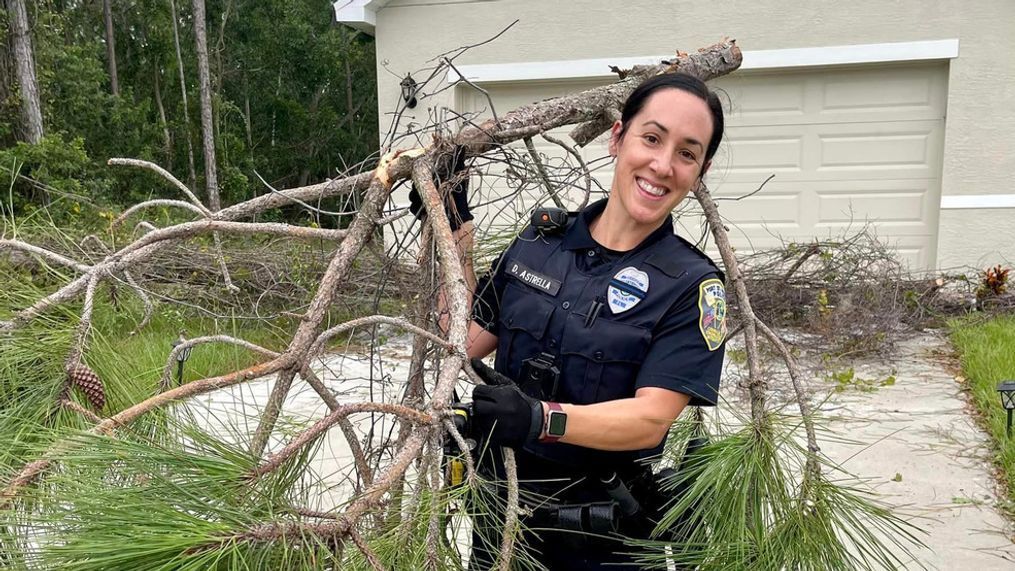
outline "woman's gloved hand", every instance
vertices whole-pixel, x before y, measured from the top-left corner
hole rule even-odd
[[[451,230],[456,231],[466,222],[474,219],[468,204],[468,195],[469,181],[466,176],[450,190],[444,197],[445,213],[449,220]],[[409,194],[410,202],[410,211],[419,220],[425,219],[426,213],[421,195],[413,183]],[[454,152],[451,176],[453,177],[465,169],[465,149],[457,146]],[[434,183],[440,188],[442,181],[435,174]]]
[[[472,366],[479,376],[488,384],[476,386],[473,393],[473,405],[472,426],[473,434],[478,438],[488,438],[489,444],[519,448],[527,442],[536,442],[543,430],[544,416],[542,402],[524,394],[513,381],[489,367],[478,359],[472,359]]]

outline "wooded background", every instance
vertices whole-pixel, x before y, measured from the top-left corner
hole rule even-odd
[[[218,189],[221,199],[209,199],[210,207],[238,202],[266,192],[254,171],[276,188],[303,186],[341,174],[376,151],[377,105],[373,38],[330,21],[330,2],[323,0],[1,0],[0,5],[0,174],[4,187],[12,185],[14,208],[19,211],[47,205],[55,216],[82,217],[81,207],[122,206],[173,192],[149,174],[111,169],[104,162],[120,155],[150,160],[177,174],[193,189]],[[207,91],[202,99],[202,76],[207,75]],[[339,225],[340,221],[324,220],[322,225]],[[204,135],[215,144],[205,149]],[[198,65],[203,50],[207,65]]]

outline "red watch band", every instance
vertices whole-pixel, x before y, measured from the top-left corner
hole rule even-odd
[[[548,413],[543,432],[539,441],[545,443],[553,443],[559,441],[564,435],[566,425],[567,415],[560,404],[556,402],[547,402]]]

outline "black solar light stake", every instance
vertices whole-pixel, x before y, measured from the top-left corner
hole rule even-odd
[[[1010,380],[999,383],[997,390],[1000,395],[1003,407],[1007,410],[1006,436],[1010,438],[1011,434],[1013,418],[1013,411],[1015,411],[1015,380]]]
[[[192,349],[192,347],[186,347],[177,354],[176,358],[178,365],[176,378],[177,382],[177,386],[181,386],[182,382],[185,362],[189,359]],[[185,342],[185,340],[182,336],[173,342],[172,346],[174,350]]]

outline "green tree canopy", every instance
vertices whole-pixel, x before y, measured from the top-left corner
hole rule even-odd
[[[170,195],[172,191],[149,175],[111,169],[104,164],[109,157],[131,157],[154,161],[186,181],[188,170],[188,123],[198,178],[202,174],[196,63],[189,1],[175,1],[188,108],[185,114],[169,0],[114,0],[112,4],[120,96],[111,93],[106,56],[102,3],[67,0],[36,0],[30,7],[47,140],[38,146],[16,144],[11,113],[0,114],[0,163],[9,178],[15,160],[24,163],[16,190],[19,206],[51,199],[54,192],[72,192],[81,200],[126,204],[151,196]],[[332,24],[329,0],[208,0],[206,9],[214,111],[216,149],[223,203],[229,204],[265,192],[254,171],[278,188],[319,182],[368,157],[376,148],[376,88],[373,39],[352,29]],[[67,156],[80,160],[69,166]]]

